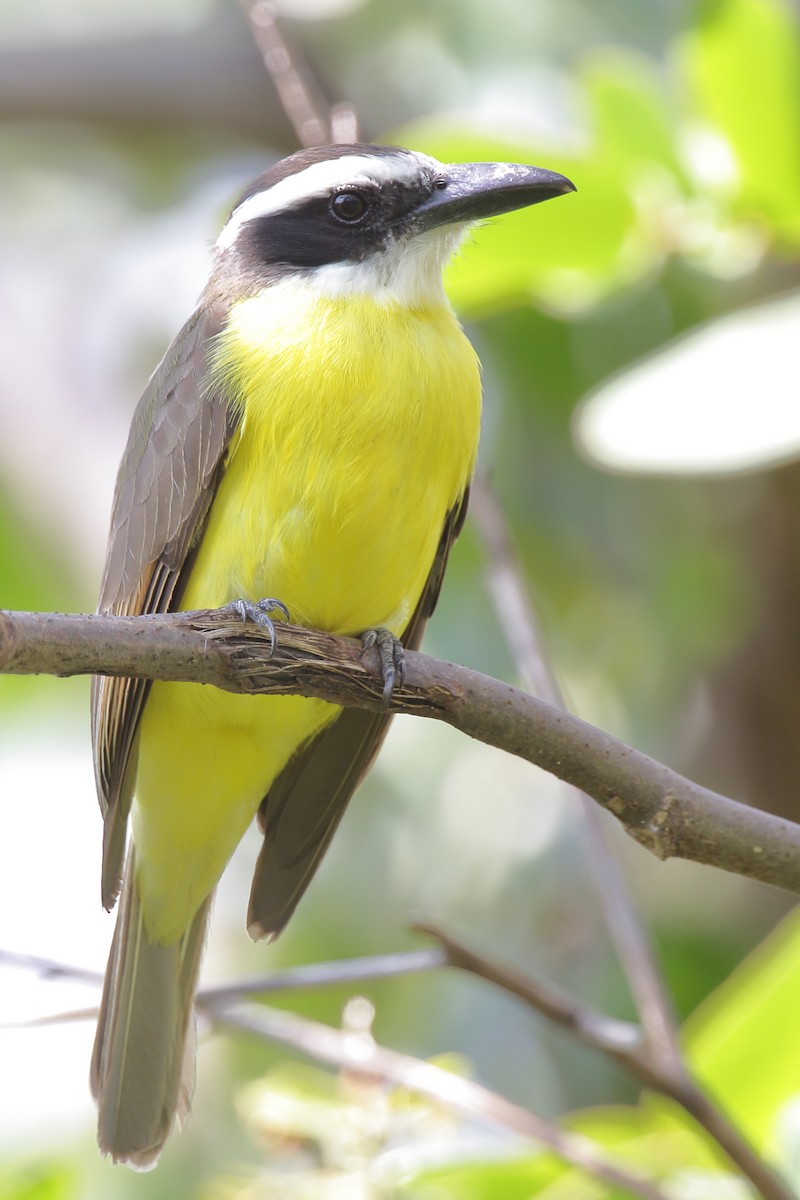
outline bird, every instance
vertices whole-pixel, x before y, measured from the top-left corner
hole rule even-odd
[[[387,694],[402,669],[402,648],[417,648],[439,593],[448,555],[464,521],[481,428],[481,387],[479,361],[445,296],[442,270],[471,225],[575,190],[566,177],[544,168],[504,163],[444,164],[421,152],[376,143],[306,148],[269,167],[240,196],[215,243],[211,273],[196,309],[169,347],[135,410],[114,493],[98,612],[126,616],[223,607],[279,637],[281,620],[378,643]],[[102,903],[109,912],[120,899],[100,1006],[91,1070],[101,1153],[140,1170],[154,1166],[170,1133],[189,1116],[195,1073],[194,999],[214,891],[228,859],[256,816],[263,836],[249,899],[247,929],[253,939],[276,937],[287,923],[326,851],[351,795],[370,766],[387,731],[390,716],[297,696],[239,695],[195,684],[97,676],[92,685],[92,734],[96,780],[103,820]]]

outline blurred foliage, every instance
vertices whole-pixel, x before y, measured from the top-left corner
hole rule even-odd
[[[222,1188],[214,1183],[204,1196],[243,1200],[326,1197],[405,1198],[416,1200],[529,1200],[534,1196],[557,1200],[625,1200],[629,1192],[602,1184],[545,1152],[518,1154],[511,1141],[482,1160],[466,1140],[459,1148],[457,1120],[433,1105],[369,1079],[344,1073],[336,1080],[319,1070],[296,1066],[277,1069],[239,1094],[243,1118],[270,1150],[270,1165],[239,1184],[229,1177]],[[795,913],[706,1002],[686,1026],[684,1043],[690,1068],[735,1119],[757,1149],[769,1153],[792,1187],[800,1183],[800,1067],[795,1025],[800,957],[800,921]],[[648,1094],[637,1107],[603,1106],[564,1116],[564,1126],[601,1146],[632,1173],[667,1188],[667,1194],[689,1200],[743,1200],[752,1194],[705,1134],[674,1105]],[[453,1159],[448,1165],[429,1166],[431,1160]]]
[[[568,204],[523,211],[483,232],[472,254],[461,255],[451,270],[450,294],[467,314],[531,299],[568,313],[588,308],[609,293],[644,281],[674,253],[713,275],[753,270],[754,259],[772,251],[796,257],[800,244],[800,42],[795,14],[779,0],[725,0],[697,5],[697,25],[677,39],[669,52],[671,88],[653,60],[615,48],[602,48],[586,54],[573,75],[585,117],[587,147],[569,155],[542,138],[475,137],[470,124],[435,114],[397,132],[397,141],[420,146],[443,160],[556,161],[560,170],[580,181],[581,202],[591,219],[579,221]],[[520,244],[535,248],[531,257],[519,253]]]
[[[0,1194],[11,1197],[15,1200],[78,1200],[79,1194],[78,1188],[79,1184],[78,1175],[74,1168],[57,1162],[49,1164],[40,1163],[33,1167],[17,1170],[6,1170],[0,1167]]]
[[[686,1027],[686,1048],[698,1077],[713,1095],[723,1099],[727,1110],[754,1144],[768,1151],[796,1155],[800,1146],[800,1046],[794,1028],[796,1019],[795,1002],[800,986],[800,923],[795,914],[783,922],[713,996],[709,998],[692,1017]]]
[[[760,224],[774,243],[794,257],[800,244],[800,139],[798,135],[798,102],[800,98],[800,46],[796,12],[780,0],[706,0],[698,6],[699,20],[678,43],[676,56],[679,75],[687,84],[686,107],[691,118],[722,139],[732,155],[734,170],[726,188],[731,213]]]
[[[484,361],[487,400],[482,457],[501,491],[573,704],[582,715],[742,799],[793,808],[800,699],[774,679],[800,675],[796,605],[777,623],[769,597],[794,594],[798,574],[788,485],[798,468],[733,480],[630,479],[596,472],[576,454],[569,431],[574,407],[593,388],[689,329],[797,286],[800,243],[800,35],[789,0],[709,0],[672,4],[449,0],[322,5],[319,20],[286,24],[332,93],[358,104],[367,135],[401,141],[450,160],[508,158],[538,162],[574,177],[579,193],[482,227],[453,265],[447,283]],[[190,39],[179,27],[167,47],[176,71],[153,77],[153,46],[130,39],[130,76],[102,41],[101,12],[87,2],[68,37],[64,4],[36,55],[9,74],[12,50],[0,53],[4,81],[28,61],[30,79],[66,89],[49,113],[8,109],[3,145],[14,178],[2,202],[0,318],[6,339],[0,397],[0,604],[65,608],[92,594],[112,476],[136,390],[186,313],[170,306],[197,288],[194,254],[244,178],[288,147],[253,134],[252,72],[264,74],[232,4],[182,4],[180,21],[198,22]],[[365,953],[407,943],[397,930],[406,909],[429,910],[622,1016],[631,1008],[598,913],[573,817],[549,781],[413,721],[399,726],[338,836],[320,878],[279,945],[244,956],[221,896],[218,911],[228,969]],[[284,1051],[235,1042],[213,1080],[200,1078],[195,1117],[152,1176],[134,1177],[97,1162],[88,1143],[58,1165],[0,1171],[0,1191],[29,1200],[106,1197],[251,1196],[574,1198],[613,1194],[550,1159],[495,1134],[490,1140],[419,1100],[283,1066]],[[800,951],[795,923],[787,924],[724,983],[720,982],[783,912],[780,897],[707,871],[655,865],[638,849],[623,847],[684,1016],[716,987],[686,1027],[686,1046],[699,1077],[798,1183],[798,1035],[792,1011]],[[581,1131],[687,1198],[746,1196],[695,1128],[652,1097],[635,1104],[630,1082],[476,983],[449,976],[375,983],[378,1038],[424,1057],[443,1047],[465,1048],[481,1081]],[[480,581],[482,554],[469,528],[456,548],[428,649],[504,677],[515,673]],[[241,1101],[245,1123],[258,1126],[259,1146],[249,1145],[226,1100],[239,1077],[269,1071]],[[4,680],[0,704],[7,725],[28,717],[30,689]],[[345,994],[302,995],[295,1009],[335,1023]],[[59,916],[51,896],[69,877],[51,881],[41,922],[58,956]],[[747,737],[754,712],[769,713],[770,755]],[[240,925],[246,865],[232,865]],[[773,657],[752,650],[768,622]],[[740,699],[736,720],[723,721],[725,695]],[[720,364],[711,362],[696,395],[713,387]],[[70,67],[81,38],[98,53]],[[784,763],[784,794],[771,775]]]

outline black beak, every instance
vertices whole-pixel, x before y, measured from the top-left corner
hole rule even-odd
[[[541,168],[526,165],[502,163],[447,164],[438,180],[433,194],[415,209],[411,219],[417,229],[424,230],[447,224],[470,222],[499,215],[544,201],[576,190],[574,184],[563,175]]]

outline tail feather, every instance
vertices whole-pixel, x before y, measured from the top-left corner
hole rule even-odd
[[[193,1005],[212,897],[205,900],[180,942],[165,946],[150,941],[143,920],[135,874],[134,852],[131,848],[103,992],[91,1068],[91,1087],[98,1104],[98,1139],[102,1152],[142,1170],[154,1166],[176,1119],[181,1126],[189,1114],[194,1086],[196,1050]]]

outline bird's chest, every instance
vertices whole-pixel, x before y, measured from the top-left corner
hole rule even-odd
[[[219,368],[235,376],[242,418],[188,590],[215,593],[213,600],[188,595],[184,602],[219,603],[236,596],[274,596],[286,603],[295,621],[353,633],[376,623],[401,631],[413,611],[431,565],[446,514],[464,491],[474,468],[480,422],[480,388],[475,354],[448,309],[418,312],[345,301],[319,305],[301,321],[248,300],[222,339]],[[210,543],[218,548],[213,562],[202,553]]]

